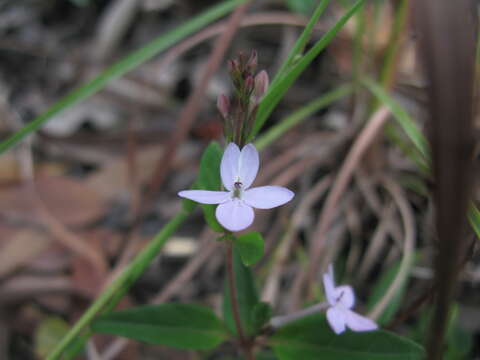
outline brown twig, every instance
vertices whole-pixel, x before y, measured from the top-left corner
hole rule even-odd
[[[318,224],[315,230],[313,241],[312,250],[309,257],[309,268],[308,272],[304,272],[297,286],[303,288],[307,280],[314,281],[320,259],[319,258],[323,245],[326,234],[333,218],[335,207],[348,185],[356,167],[358,166],[360,160],[377,134],[379,133],[386,121],[390,112],[387,108],[382,107],[374,113],[371,119],[366,125],[359,135],[349,152],[334,182],[334,186],[328,196],[323,207]]]

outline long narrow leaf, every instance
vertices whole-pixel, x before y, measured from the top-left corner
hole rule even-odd
[[[47,111],[36,118],[10,137],[0,144],[0,153],[3,153],[21,140],[26,136],[36,130],[43,124],[50,119],[70,107],[89,97],[105,87],[107,83],[125,74],[182,39],[228,13],[238,5],[247,0],[230,0],[225,1],[201,14],[184,24],[167,33],[158,37],[140,49],[136,51],[109,67],[88,83],[74,90],[50,107]]]
[[[270,129],[254,143],[259,151],[263,149],[287,131],[314,113],[351,93],[353,89],[352,85],[342,85],[320,96],[291,114]]]
[[[252,130],[251,139],[255,136],[261,128],[273,110],[294,82],[306,68],[320,53],[328,45],[343,26],[361,6],[365,0],[358,0],[315,45],[288,70],[287,74],[283,75],[274,85],[270,87],[266,95],[260,104],[257,116]]]
[[[132,283],[140,276],[155,257],[168,239],[185,220],[193,210],[193,208],[189,211],[181,211],[167,223],[151,242],[139,253],[129,265],[102,293],[64,337],[60,343],[54,348],[47,358],[47,360],[52,360],[59,359],[64,351],[80,336],[83,329],[103,310],[108,307],[112,308],[128,290]]]
[[[293,63],[295,58],[303,52],[306,45],[311,37],[314,27],[317,23],[320,17],[330,2],[330,0],[322,0],[315,10],[304,30],[294,45],[292,49],[278,71],[275,77],[272,82],[271,86],[275,86],[279,79],[286,73],[289,68]]]
[[[411,140],[424,158],[424,160],[428,160],[430,156],[428,148],[428,143],[424,135],[420,131],[407,112],[379,85],[373,81],[365,78],[362,81],[365,86],[377,97],[379,101],[387,106],[407,135]]]

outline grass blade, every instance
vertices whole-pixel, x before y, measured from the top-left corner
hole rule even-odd
[[[9,149],[20,141],[26,136],[36,130],[47,121],[70,107],[86,99],[100,90],[108,83],[132,70],[162,51],[166,49],[182,39],[221,17],[227,14],[238,5],[243,3],[247,0],[230,0],[213,7],[182,25],[167,33],[158,37],[140,49],[132,53],[109,67],[88,83],[72,91],[53,105],[44,113],[37,117],[17,132],[0,144],[0,154]]]
[[[353,91],[352,85],[342,85],[322,95],[288,116],[270,129],[254,143],[259,151],[265,148],[274,141],[290,129],[317,111],[346,96]]]
[[[285,75],[277,75],[281,77],[274,85],[272,85],[260,105],[257,116],[254,123],[251,138],[253,138],[259,131],[275,107],[294,82],[306,68],[320,53],[331,41],[344,25],[358,10],[364,2],[364,0],[358,0],[337,22],[310,50],[297,61]]]
[[[283,75],[290,67],[294,62],[296,57],[303,52],[305,47],[311,36],[314,27],[330,2],[330,0],[322,0],[320,4],[316,8],[313,14],[301,35],[300,36],[294,46],[281,66],[272,82],[271,86],[274,86]]]

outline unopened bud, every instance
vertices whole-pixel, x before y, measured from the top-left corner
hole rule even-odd
[[[239,64],[237,60],[233,59],[234,60],[228,60],[228,67],[229,71],[231,74],[240,72],[239,71]]]
[[[263,97],[267,90],[269,85],[269,78],[267,72],[263,70],[257,74],[255,78],[255,84],[254,95],[256,99],[257,102]]]
[[[245,80],[245,93],[249,95],[254,91],[255,87],[255,81],[253,77],[254,76],[248,76]]]
[[[217,101],[217,108],[221,114],[224,119],[227,119],[230,111],[230,102],[228,97],[223,94],[222,94],[218,96]]]
[[[254,74],[256,71],[257,66],[258,62],[258,58],[257,53],[255,50],[252,50],[251,54],[246,64],[246,70],[252,74]]]

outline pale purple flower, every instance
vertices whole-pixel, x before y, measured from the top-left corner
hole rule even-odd
[[[326,297],[329,304],[329,307],[327,311],[327,319],[331,327],[336,334],[339,334],[345,331],[347,327],[354,331],[368,331],[375,330],[378,328],[377,324],[373,321],[352,311],[355,301],[355,297],[354,292],[351,286],[345,285],[336,287],[334,281],[333,266],[330,264],[328,272],[323,275],[323,281]]]
[[[253,208],[262,209],[270,209],[285,204],[293,198],[294,193],[286,188],[278,186],[265,186],[249,188],[253,182],[257,174],[259,167],[259,156],[257,151],[253,144],[248,144],[243,147],[241,151],[236,144],[230,143],[227,147],[221,160],[220,173],[223,185],[227,191],[190,190],[180,191],[177,195],[204,204],[219,204],[216,210],[216,218],[222,226],[231,231],[240,231],[250,226],[254,219],[254,213]]]

